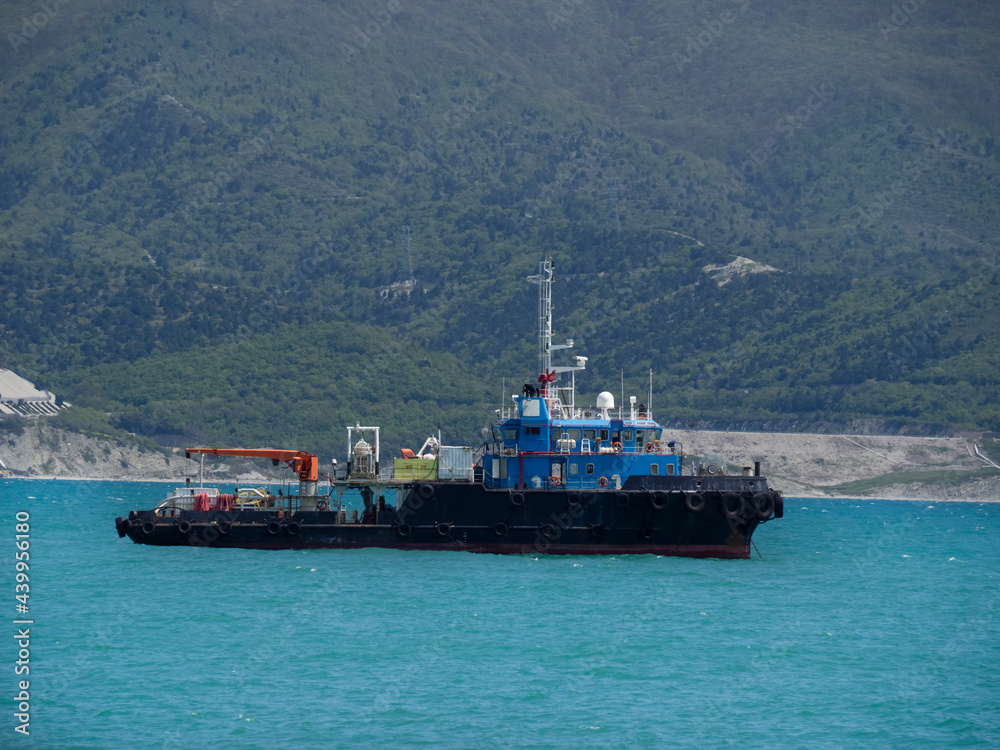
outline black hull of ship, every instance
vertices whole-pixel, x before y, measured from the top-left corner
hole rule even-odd
[[[395,510],[370,511],[360,523],[337,523],[336,511],[302,511],[286,516],[259,510],[215,511],[181,511],[167,519],[151,511],[132,511],[127,518],[115,519],[119,534],[141,544],[255,549],[382,548],[406,550],[444,550],[500,554],[650,554],[703,558],[750,558],[752,533],[760,523],[783,514],[781,494],[770,490],[762,477],[632,477],[621,490],[577,491],[570,489],[488,489],[481,484],[439,482],[414,485]]]

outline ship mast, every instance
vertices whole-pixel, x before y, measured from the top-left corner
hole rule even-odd
[[[573,417],[575,407],[575,372],[585,369],[586,357],[576,357],[576,367],[552,367],[552,351],[572,348],[574,344],[572,338],[563,344],[552,344],[552,283],[554,266],[551,258],[544,258],[539,265],[539,274],[528,277],[528,280],[539,285],[539,296],[538,361],[540,374],[571,372],[571,385],[567,387],[550,386],[544,382],[542,386],[550,411],[553,415]],[[565,391],[568,397],[564,403],[559,396],[559,391]]]

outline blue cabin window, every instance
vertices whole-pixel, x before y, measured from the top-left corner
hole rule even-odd
[[[522,416],[527,417],[536,417],[540,416],[540,400],[536,399],[529,399],[521,402],[522,406]]]
[[[566,431],[569,438],[576,441],[579,443],[581,436],[581,429],[570,429]]]
[[[665,472],[669,475],[674,475],[675,471],[675,467],[673,463],[668,463],[666,469],[667,467],[667,472]]]
[[[630,442],[632,439],[632,431],[630,430],[625,430],[624,433],[623,438],[625,442]]]
[[[658,475],[659,473],[659,465],[655,463],[653,463],[650,467],[650,475]]]
[[[636,440],[638,446],[644,443],[645,430],[637,429],[636,432]]]
[[[504,439],[508,441],[513,441],[517,439],[518,432],[517,428],[504,428],[503,432],[504,434]]]
[[[574,476],[578,474],[579,465],[575,462],[569,464],[569,475]]]
[[[586,465],[586,474],[591,475],[595,474],[594,473],[594,464],[590,463],[589,463],[587,464]]]
[[[583,429],[583,438],[592,441],[596,440],[596,430],[592,429]]]
[[[527,435],[540,435],[540,427],[536,426],[524,426],[524,433]]]
[[[600,432],[600,439],[603,441],[607,441],[609,433],[607,429],[601,429]]]

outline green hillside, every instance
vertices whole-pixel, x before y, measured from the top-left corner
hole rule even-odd
[[[905,430],[1000,430],[1000,295],[997,134],[1000,117],[1000,69],[995,65],[1000,9],[988,2],[873,6],[862,2],[757,4],[742,0],[617,3],[302,3],[278,6],[247,0],[135,5],[58,3],[48,9],[16,0],[0,11],[0,362],[78,403],[111,412],[114,425],[160,439],[277,444],[339,452],[346,423],[379,421],[397,448],[441,426],[456,440],[477,441],[502,391],[534,376],[536,288],[525,281],[544,253],[555,258],[557,332],[591,360],[578,383],[584,393],[618,389],[623,370],[628,392],[643,393],[652,368],[658,417],[677,422],[820,425],[872,418]],[[761,272],[728,277],[718,270],[741,255]]]

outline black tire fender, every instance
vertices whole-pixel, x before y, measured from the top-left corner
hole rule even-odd
[[[692,513],[700,513],[704,508],[706,503],[704,495],[699,492],[695,492],[685,496],[685,505],[688,511]]]
[[[221,521],[218,525],[218,529],[219,533],[224,535],[229,534],[232,528],[230,522],[226,521]]]
[[[417,494],[425,500],[431,499],[435,494],[433,485],[427,484],[419,484],[417,488]]]
[[[267,530],[270,535],[276,535],[280,532],[281,528],[281,524],[276,520],[271,520],[267,525]]]
[[[301,524],[297,521],[292,521],[287,524],[287,530],[289,534],[294,536],[299,534],[301,528]]]
[[[665,508],[667,504],[667,497],[665,493],[661,492],[653,492],[650,497],[650,504],[654,510],[661,510]]]
[[[144,534],[149,535],[153,533],[155,529],[155,525],[153,521],[146,520],[142,525],[142,530]]]
[[[191,523],[187,520],[181,520],[178,525],[178,531],[182,534],[186,534],[190,533],[192,527]]]
[[[768,520],[771,516],[775,509],[775,504],[774,499],[769,492],[758,492],[753,497],[753,507],[759,520]]]
[[[406,523],[398,524],[397,530],[398,534],[402,537],[407,537],[411,534],[411,529],[410,525]]]
[[[722,495],[721,506],[722,512],[729,520],[740,520],[746,515],[746,499],[740,494],[733,492],[728,492]]]
[[[524,505],[524,493],[516,492],[511,495],[510,501],[512,506],[519,507]]]
[[[446,537],[450,535],[452,526],[446,522],[442,522],[437,524],[436,529],[439,536]]]
[[[615,502],[618,507],[627,507],[629,500],[628,495],[620,492],[616,494],[615,498]]]
[[[508,528],[507,524],[503,522],[498,522],[494,527],[494,533],[499,537],[506,537],[508,533]]]

